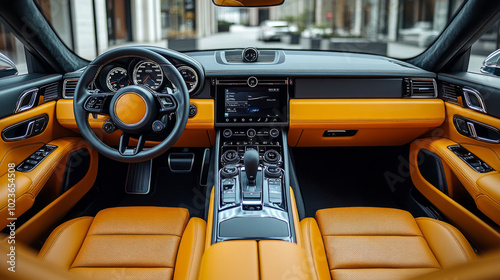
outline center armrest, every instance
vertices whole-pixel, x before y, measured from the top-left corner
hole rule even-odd
[[[252,240],[236,240],[234,241],[225,241],[214,244],[204,253],[200,271],[199,279],[238,279],[245,280],[268,279],[291,279],[300,276],[300,279],[312,279],[310,269],[304,251],[301,247],[294,243],[278,240],[264,240],[260,241]]]

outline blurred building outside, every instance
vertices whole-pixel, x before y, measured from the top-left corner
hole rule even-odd
[[[119,46],[141,44],[172,48],[177,50],[206,49],[206,45],[197,45],[197,39],[214,37],[229,31],[231,27],[245,26],[249,28],[257,28],[264,20],[284,20],[295,26],[294,32],[299,36],[328,38],[332,40],[361,38],[371,41],[389,42],[388,49],[394,49],[399,44],[414,46],[415,54],[430,45],[465,0],[286,0],[282,6],[266,8],[241,8],[217,7],[208,0],[35,0],[38,4],[46,17],[65,44],[83,58],[91,60],[105,51]],[[476,56],[474,67],[487,55],[500,47],[499,25],[498,23],[484,34],[472,48],[472,54]],[[4,26],[0,27],[0,51],[19,64],[23,64],[24,52],[22,44],[15,39]],[[388,55],[397,56],[396,52],[388,52]],[[227,42],[227,46],[232,47],[231,42]]]

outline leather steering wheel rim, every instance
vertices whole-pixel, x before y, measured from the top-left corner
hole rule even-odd
[[[140,162],[152,159],[164,153],[175,144],[184,130],[188,120],[190,102],[188,89],[182,77],[174,65],[168,61],[165,57],[153,51],[144,48],[134,47],[123,47],[111,50],[99,56],[88,65],[82,74],[77,84],[74,95],[73,103],[73,107],[76,123],[83,137],[92,147],[105,156],[111,159],[122,162]],[[89,112],[85,110],[85,103],[90,95],[88,88],[95,80],[102,68],[112,61],[124,57],[135,57],[153,61],[159,65],[165,75],[178,90],[172,94],[177,104],[176,111],[176,121],[172,130],[165,139],[155,146],[148,149],[140,151],[133,155],[125,155],[104,143],[92,130],[88,121]]]

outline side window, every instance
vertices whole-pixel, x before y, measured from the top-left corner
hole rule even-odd
[[[499,75],[499,70],[494,71],[496,66],[500,69],[500,65],[498,60],[500,57],[500,55],[488,57],[493,53],[500,48],[500,20],[494,24],[481,36],[479,40],[474,43],[471,49],[471,54],[469,62],[468,72]],[[486,58],[488,58],[488,65],[481,70],[481,68]]]
[[[27,68],[24,45],[13,35],[3,23],[0,23],[0,78],[16,74],[25,74],[28,72]]]

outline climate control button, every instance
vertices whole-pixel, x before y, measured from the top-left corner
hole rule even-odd
[[[275,128],[274,128],[269,131],[269,135],[273,138],[277,138],[279,135],[279,130]]]
[[[224,134],[222,135],[226,138],[230,138],[233,134],[233,133],[231,129],[225,129],[222,134]]]
[[[251,138],[255,137],[257,133],[256,133],[255,129],[249,128],[251,129],[248,129],[246,134],[247,134],[248,137]]]

